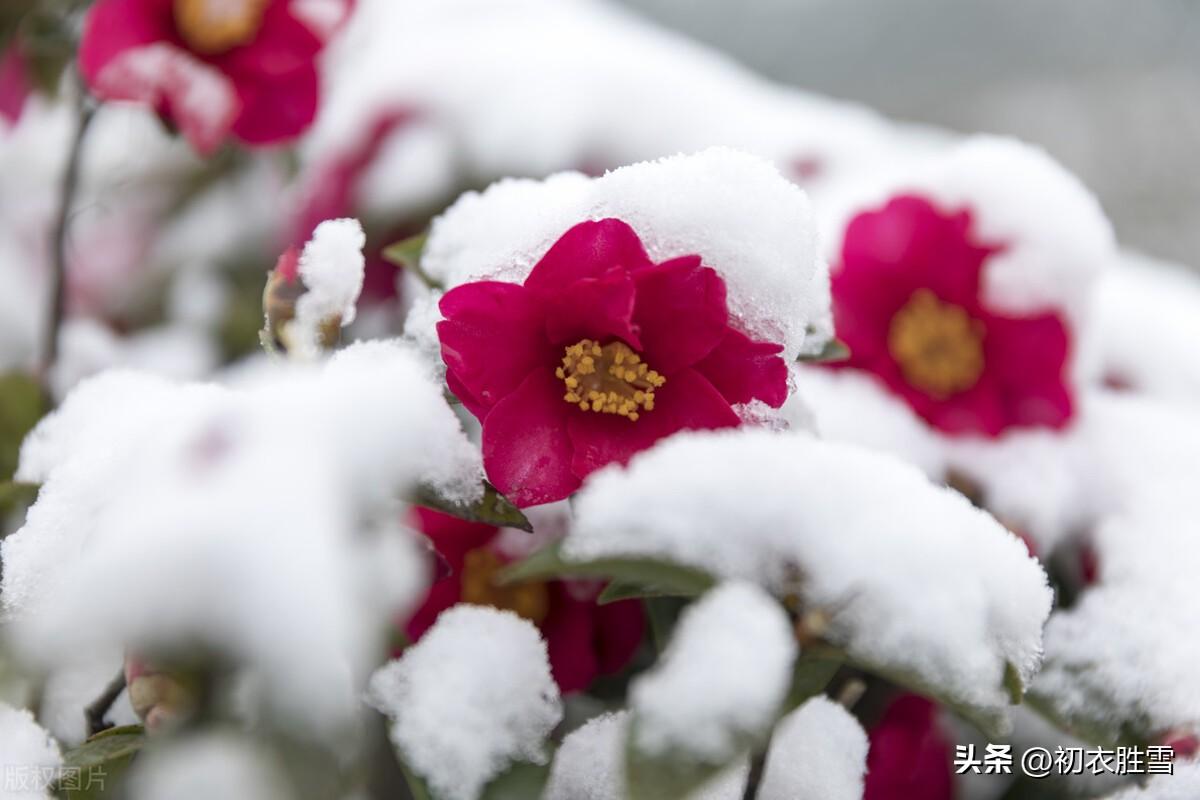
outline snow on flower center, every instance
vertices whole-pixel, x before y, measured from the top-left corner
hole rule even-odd
[[[888,337],[888,349],[899,365],[907,381],[914,386],[936,397],[943,398],[968,389],[975,385],[984,369],[983,341],[983,327],[960,306],[941,302],[929,289],[918,289],[892,320]]]
[[[464,558],[461,581],[461,598],[463,602],[474,605],[488,606],[511,611],[535,624],[542,622],[549,612],[549,599],[547,587],[543,582],[531,581],[509,586],[501,586],[495,579],[497,573],[506,565],[495,553],[485,547],[469,551]]]
[[[579,406],[580,410],[619,415],[633,421],[638,420],[640,411],[653,411],[655,398],[654,390],[662,387],[667,380],[642,360],[641,356],[623,342],[615,341],[602,346],[597,342],[586,338],[566,348],[561,367],[556,369],[556,375],[566,386],[565,401]]]
[[[251,41],[259,31],[268,0],[174,0],[174,17],[178,32],[192,50],[207,55],[216,55]]]

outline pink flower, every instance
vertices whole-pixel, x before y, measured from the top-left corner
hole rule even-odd
[[[27,100],[32,91],[32,85],[25,57],[24,48],[19,39],[14,39],[0,55],[0,118],[13,125],[20,121]]]
[[[916,695],[902,695],[892,701],[877,724],[870,730],[864,800],[952,800],[954,793],[950,742],[938,725],[936,704]]]
[[[230,134],[246,144],[264,145],[296,137],[314,120],[318,100],[318,77],[314,61],[325,42],[294,10],[295,0],[97,0],[87,17],[80,48],[80,67],[92,91],[102,98],[146,103],[177,127],[200,153],[210,153]]]
[[[622,463],[662,438],[685,429],[720,429],[740,424],[732,405],[758,399],[778,408],[787,397],[787,370],[778,344],[753,341],[730,325],[724,280],[693,254],[654,264],[633,229],[617,218],[579,224],[567,231],[537,263],[523,285],[493,281],[474,282],[454,288],[441,299],[438,331],[449,387],[482,423],[483,464],[492,483],[517,505],[528,506],[558,500],[574,492],[589,473],[611,462]]]
[[[617,673],[630,662],[644,635],[645,619],[639,602],[632,599],[599,606],[594,602],[600,586],[589,583],[559,581],[529,582],[510,587],[497,586],[491,579],[509,560],[495,545],[498,528],[469,522],[420,507],[416,511],[419,526],[450,568],[450,574],[435,581],[424,602],[407,624],[405,633],[413,640],[420,638],[443,610],[462,602],[511,610],[538,626],[546,640],[553,675],[563,693],[585,690],[599,675]]]
[[[979,242],[971,235],[972,221],[970,211],[943,212],[921,196],[897,196],[880,209],[859,214],[847,227],[839,264],[832,277],[833,308],[837,335],[852,351],[849,360],[839,365],[871,371],[929,424],[949,434],[982,434],[994,437],[1013,427],[1064,427],[1073,415],[1073,401],[1067,380],[1070,335],[1063,318],[1053,313],[1011,317],[990,311],[982,299],[981,271],[989,259],[1004,249],[1001,244]]]

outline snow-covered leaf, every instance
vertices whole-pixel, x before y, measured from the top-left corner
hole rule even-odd
[[[521,510],[502,495],[489,483],[483,482],[482,495],[477,500],[466,502],[445,497],[437,488],[425,485],[418,488],[414,504],[427,507],[467,521],[492,525],[498,527],[511,527],[529,532],[533,530],[532,524]]]

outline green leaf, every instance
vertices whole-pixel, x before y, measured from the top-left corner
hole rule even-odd
[[[660,595],[695,597],[712,587],[716,580],[701,570],[664,561],[645,558],[608,558],[591,561],[569,561],[563,558],[560,543],[555,542],[500,572],[498,578],[501,585],[568,576],[605,578],[654,587]]]
[[[31,376],[17,371],[0,375],[0,481],[9,481],[16,471],[21,443],[29,432],[49,409],[49,403],[40,386]]]
[[[794,666],[792,681],[786,704],[786,710],[795,709],[811,698],[821,694],[844,663],[840,660],[822,655],[809,655],[802,651]]]
[[[382,258],[410,272],[429,288],[434,289],[439,289],[443,288],[441,284],[426,273],[421,267],[420,263],[428,237],[428,233],[424,232],[388,246],[382,252]]]
[[[24,509],[33,504],[40,489],[40,485],[36,484],[19,482],[0,482],[0,524],[10,515],[20,509]],[[0,537],[3,537],[3,529],[0,527]]]
[[[433,796],[423,779],[412,770],[408,766],[403,760],[398,758],[401,771],[413,800],[433,800]]]
[[[115,785],[118,777],[129,765],[146,742],[145,730],[139,724],[113,728],[94,735],[80,746],[64,754],[62,777],[58,788],[60,793],[73,800],[104,797]]]
[[[523,762],[515,764],[488,784],[483,791],[480,800],[526,800],[540,797],[549,777],[549,765],[539,765]]]
[[[483,495],[480,500],[470,504],[463,504],[450,501],[432,488],[427,486],[419,487],[412,501],[416,504],[427,507],[467,521],[492,525],[498,527],[513,527],[529,532],[533,530],[532,525],[522,511],[503,496],[490,483],[484,482]]]
[[[656,585],[620,579],[616,579],[609,582],[605,588],[596,599],[597,605],[604,605],[627,599],[642,599],[668,597],[693,597],[696,593],[683,591],[678,587]]]
[[[676,757],[648,757],[641,754],[630,743],[626,755],[627,794],[630,800],[682,800],[726,768],[726,764],[710,764],[690,761]],[[631,732],[630,742],[635,740]]]
[[[826,363],[844,361],[850,356],[850,350],[846,344],[835,338],[830,338],[818,353],[801,354],[797,360],[803,363]]]

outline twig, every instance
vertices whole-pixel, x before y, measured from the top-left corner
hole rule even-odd
[[[97,108],[95,102],[81,89],[78,118],[75,133],[71,143],[66,167],[61,183],[58,212],[52,233],[51,250],[53,256],[50,292],[50,311],[46,323],[40,372],[43,382],[47,380],[58,354],[59,334],[65,310],[67,259],[66,249],[71,213],[78,187],[82,162],[83,144]]]
[[[105,723],[105,717],[118,697],[127,685],[123,667],[95,700],[85,708],[85,714],[88,726],[88,735],[93,736],[111,727],[110,723]]]
[[[769,739],[761,749],[755,752],[752,756],[745,786],[741,800],[757,800],[758,790],[765,772],[770,743]]]

